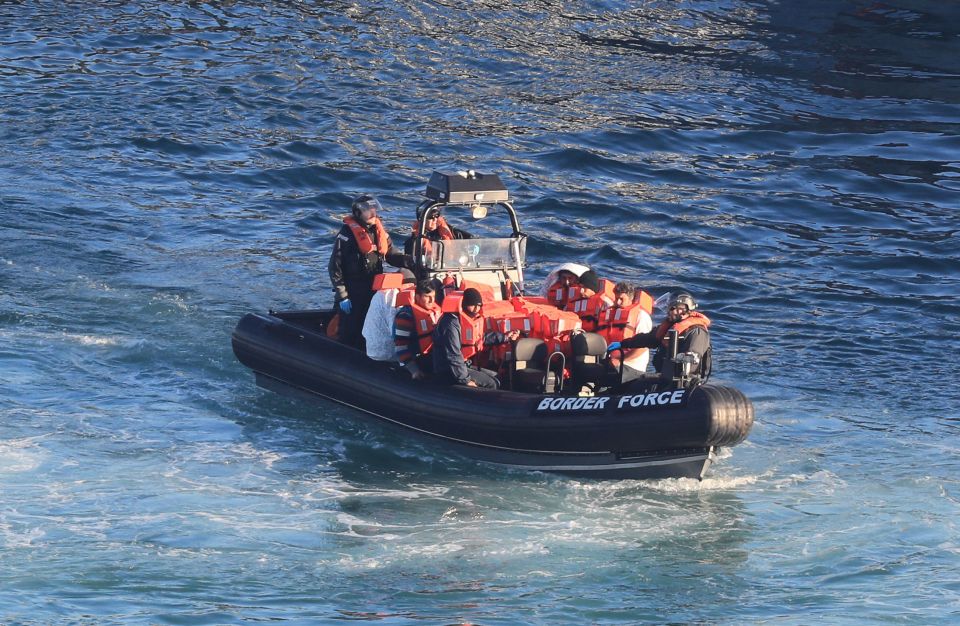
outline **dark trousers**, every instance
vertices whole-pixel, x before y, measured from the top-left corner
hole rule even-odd
[[[480,368],[468,367],[468,376],[476,383],[479,388],[490,389],[499,389],[499,381],[496,375],[493,371]]]
[[[340,318],[338,335],[341,342],[365,351],[365,341],[362,335],[362,328],[372,300],[373,293],[371,286],[363,284],[353,285],[348,284],[348,291],[352,308],[349,316],[340,311]],[[339,302],[335,303],[339,309]]]
[[[469,378],[475,382],[478,388],[491,389],[499,389],[499,381],[494,371],[467,366],[467,374]],[[453,385],[460,384],[451,375],[447,374],[438,375],[435,380],[440,384]]]

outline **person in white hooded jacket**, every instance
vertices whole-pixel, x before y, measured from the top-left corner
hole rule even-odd
[[[370,305],[363,323],[362,332],[366,345],[366,353],[369,358],[379,361],[395,361],[394,346],[392,333],[393,323],[397,312],[396,301],[399,289],[381,289],[374,293]],[[416,282],[413,272],[405,268],[400,271],[403,276],[403,284],[412,284]]]

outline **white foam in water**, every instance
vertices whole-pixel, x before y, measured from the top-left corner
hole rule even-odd
[[[757,483],[760,477],[753,475],[721,476],[709,475],[702,480],[698,480],[690,478],[670,479],[651,481],[646,485],[651,489],[663,493],[686,493],[734,490]]]
[[[121,340],[115,337],[108,337],[92,335],[84,335],[67,333],[63,333],[63,337],[69,341],[73,341],[82,345],[91,346],[112,346],[121,344]]]
[[[84,275],[80,275],[76,278],[86,287],[97,291],[110,292],[114,291],[114,289],[106,283],[96,280]]]
[[[188,312],[196,308],[186,303],[181,294],[160,293],[155,295],[151,299],[152,302],[157,302],[165,304],[172,304],[174,307],[183,312]]]
[[[37,441],[41,437],[32,437],[0,441],[0,495],[6,491],[3,481],[3,477],[33,471],[43,463],[47,456],[44,450],[37,445]],[[11,520],[10,515],[16,515],[16,510],[9,510],[0,511],[0,548],[12,549],[36,547],[41,539],[45,536],[45,532],[40,528]]]
[[[220,442],[197,442],[182,450],[191,452],[186,460],[207,463],[227,463],[234,464],[246,461],[252,461],[266,469],[272,469],[275,463],[285,458],[284,454],[271,450],[259,449],[249,442],[235,443],[235,444]]]
[[[398,536],[385,531],[387,527],[380,523],[373,521],[364,520],[347,513],[341,512],[336,515],[336,521],[346,529],[339,534],[346,536],[369,538],[375,536],[379,539],[385,540],[394,539]]]
[[[0,545],[8,549],[36,547],[41,539],[45,536],[45,532],[39,528],[29,528],[21,530],[17,530],[14,525],[7,521],[5,516],[0,515]]]
[[[45,457],[44,452],[36,444],[38,437],[0,441],[0,475],[26,472],[34,470],[41,464]]]
[[[18,328],[11,330],[0,330],[0,337],[10,342],[26,340],[35,341],[46,344],[51,343],[55,339],[85,346],[117,346],[132,347],[144,341],[141,339],[115,335],[116,336],[62,332],[54,333],[38,332]]]

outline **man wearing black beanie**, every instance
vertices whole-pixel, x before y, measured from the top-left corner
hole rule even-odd
[[[600,280],[598,275],[592,270],[588,270],[581,275],[579,279],[579,283],[582,289],[587,289],[592,293],[584,293],[584,295],[588,297],[593,295],[600,290]]]
[[[482,307],[483,303],[482,296],[478,290],[474,288],[468,288],[463,292],[462,307],[466,310],[467,307],[471,307],[478,306]]]
[[[447,312],[440,319],[432,335],[433,343],[432,353],[435,378],[440,384],[457,385],[494,389],[499,388],[499,383],[494,372],[477,368],[467,361],[464,356],[463,332],[464,324],[468,324],[478,337],[482,336],[483,340],[477,344],[482,351],[483,347],[517,340],[520,331],[514,330],[506,335],[497,331],[492,331],[484,334],[482,312],[483,300],[479,290],[469,287],[463,293],[461,304],[461,312]]]
[[[613,301],[601,292],[601,282],[599,276],[592,270],[588,270],[579,277],[580,298],[568,301],[565,310],[575,312],[580,317],[583,330],[589,332],[597,331],[600,315],[613,304]]]

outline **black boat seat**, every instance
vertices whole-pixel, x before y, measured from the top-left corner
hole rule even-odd
[[[542,393],[546,390],[551,390],[555,385],[556,373],[547,371],[547,345],[543,340],[534,338],[522,338],[517,341],[513,351],[514,357],[510,365],[510,381],[512,390]]]
[[[573,335],[571,339],[571,345],[573,356],[571,373],[577,390],[586,385],[596,392],[602,384],[606,383],[609,376],[609,369],[605,361],[607,344],[604,337],[596,333],[586,332]]]

